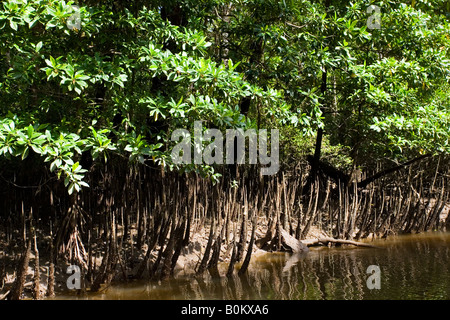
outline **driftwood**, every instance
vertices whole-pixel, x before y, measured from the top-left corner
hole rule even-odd
[[[294,237],[290,235],[287,231],[282,228],[280,228],[282,238],[282,242],[284,246],[289,248],[293,253],[300,253],[309,251],[308,247],[303,243],[298,240]]]
[[[357,246],[363,247],[378,248],[377,246],[365,243],[348,240],[331,238],[332,237],[320,237],[322,238],[304,240],[302,241],[304,245],[309,246],[307,247],[323,244],[325,245],[329,243],[342,244],[352,245]]]
[[[278,251],[276,250],[284,249],[291,252],[296,254],[299,253],[304,253],[309,251],[308,247],[303,243],[292,236],[284,229],[280,227],[279,230],[279,234],[281,235],[281,239],[279,239],[278,232],[274,233],[277,234],[273,237],[275,227],[269,229],[265,237],[257,240],[255,242],[258,247],[264,250],[269,250],[269,251],[273,250]],[[283,248],[277,249],[276,245],[272,245],[280,240]]]

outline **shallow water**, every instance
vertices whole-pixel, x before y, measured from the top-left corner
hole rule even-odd
[[[326,248],[312,248],[310,252],[300,256],[284,253],[270,253],[253,258],[246,277],[238,277],[214,279],[210,277],[198,278],[179,277],[158,283],[152,282],[136,282],[114,285],[103,293],[89,294],[83,298],[74,294],[60,295],[56,299],[130,299],[134,300],[151,299],[223,299],[229,300],[242,299],[292,299],[296,300],[317,299],[450,299],[450,233],[428,233],[419,235],[398,236],[383,240],[373,241],[379,248],[346,247]],[[380,272],[372,276],[366,273],[370,265],[378,266]],[[376,283],[373,278],[379,276],[379,289],[375,288]]]

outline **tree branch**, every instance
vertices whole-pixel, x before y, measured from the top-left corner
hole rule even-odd
[[[359,188],[364,188],[371,183],[376,180],[386,175],[400,170],[416,162],[421,160],[432,156],[432,154],[425,154],[401,164],[395,167],[384,170],[383,170],[364,180],[358,183],[357,186]]]

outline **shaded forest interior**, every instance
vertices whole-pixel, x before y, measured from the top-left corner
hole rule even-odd
[[[449,227],[448,206],[450,169],[448,159],[441,157],[425,159],[374,181],[365,188],[357,188],[357,184],[338,183],[319,174],[306,195],[302,187],[307,185],[309,166],[307,162],[302,165],[274,176],[261,177],[256,167],[238,167],[238,173],[234,178],[226,171],[217,185],[192,173],[163,172],[160,168],[139,165],[131,167],[122,158],[113,158],[106,165],[95,167],[87,177],[91,188],[75,196],[69,196],[62,183],[45,172],[34,172],[36,157],[30,157],[17,167],[2,171],[0,240],[1,248],[0,276],[4,287],[7,268],[16,268],[16,280],[9,292],[9,299],[21,297],[29,264],[38,264],[35,274],[39,275],[39,262],[47,268],[48,280],[47,294],[54,294],[55,279],[53,274],[58,266],[64,272],[67,265],[72,264],[80,266],[83,276],[83,288],[97,291],[109,286],[113,279],[120,281],[144,278],[158,280],[170,277],[184,248],[189,246],[193,235],[202,231],[208,240],[195,264],[195,274],[200,275],[208,270],[213,276],[221,276],[217,265],[222,261],[228,262],[226,276],[233,276],[236,266],[240,266],[237,274],[245,274],[253,250],[256,246],[269,251],[285,251],[279,230],[285,230],[296,239],[303,240],[311,237],[310,231],[312,227],[336,239],[356,240],[371,237],[386,237],[392,234],[421,232]],[[39,299],[39,281],[34,280],[33,295]],[[258,237],[255,231],[258,227],[266,233]]]

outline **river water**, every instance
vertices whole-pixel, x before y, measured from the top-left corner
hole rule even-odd
[[[313,248],[306,254],[299,256],[286,253],[269,253],[253,258],[247,275],[243,277],[235,276],[231,278],[222,277],[214,279],[208,276],[200,278],[179,276],[162,282],[136,282],[111,286],[103,293],[89,294],[83,298],[94,299],[224,299],[228,300],[245,299],[292,299],[296,300],[317,299],[356,299],[360,300],[381,299],[450,299],[450,233],[427,233],[419,235],[408,235],[391,237],[386,240],[378,240],[371,242],[380,248],[369,248],[357,247]],[[81,298],[75,295],[58,295],[57,299],[74,299]],[[372,274],[367,273],[369,266],[379,271]]]

